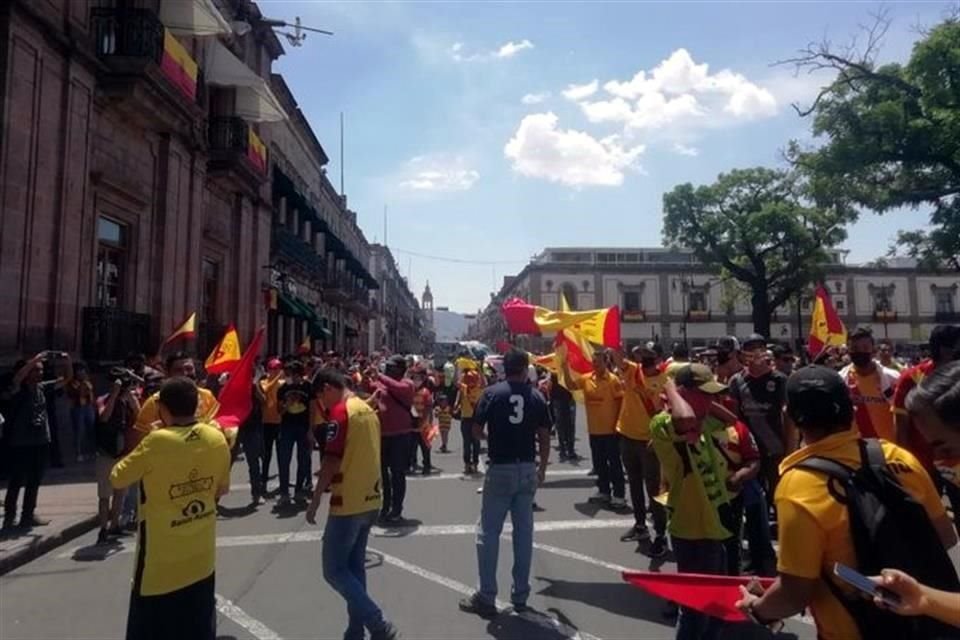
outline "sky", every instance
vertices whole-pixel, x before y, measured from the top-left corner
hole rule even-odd
[[[879,59],[906,61],[917,36],[917,25],[935,25],[950,5],[944,2],[615,2],[454,2],[384,3],[259,0],[264,15],[331,30],[334,37],[311,34],[299,49],[289,46],[274,68],[283,74],[331,160],[327,170],[336,185],[340,181],[340,112],[345,114],[343,175],[349,203],[369,241],[387,242],[418,299],[428,280],[437,305],[470,314],[485,306],[505,275],[516,273],[546,246],[662,246],[662,195],[680,183],[707,184],[727,170],[756,166],[787,167],[781,155],[791,139],[814,145],[810,119],[799,117],[791,104],[809,105],[829,74],[796,75],[792,66],[774,65],[814,40],[847,44],[882,6],[892,20]],[[849,231],[848,262],[864,262],[885,254],[898,229],[923,227],[928,217],[924,211],[902,211],[881,216],[866,213]]]

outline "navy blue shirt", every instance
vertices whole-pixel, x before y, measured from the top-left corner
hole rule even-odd
[[[546,401],[538,391],[525,382],[512,382],[504,381],[488,387],[484,392],[477,406],[474,418],[478,424],[488,426],[488,449],[491,464],[496,464],[535,461],[538,429],[550,429],[550,423]]]

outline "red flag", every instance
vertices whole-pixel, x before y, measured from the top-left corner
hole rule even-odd
[[[228,380],[222,389],[219,396],[220,407],[216,419],[222,429],[239,427],[248,417],[253,407],[253,390],[254,362],[259,353],[266,327],[260,327],[240,360],[231,372]]]
[[[426,447],[431,447],[433,441],[439,433],[439,426],[436,424],[425,425],[421,430],[421,437],[423,442]]]
[[[543,307],[532,305],[515,297],[506,301],[500,309],[509,332],[513,334],[545,335],[556,333],[567,328],[574,328],[591,342],[613,348],[619,348],[621,340],[619,308],[615,306],[605,309],[597,309],[582,311],[571,311],[565,307],[559,311],[553,311]]]
[[[506,354],[513,347],[508,341],[502,340],[497,340],[495,344],[495,349],[497,353],[502,354]]]
[[[727,621],[746,621],[746,616],[733,605],[742,598],[738,587],[746,586],[753,580],[757,580],[764,589],[770,588],[775,578],[758,578],[751,576],[725,576],[684,573],[623,572],[623,579],[630,584],[659,597],[698,611],[704,614]]]

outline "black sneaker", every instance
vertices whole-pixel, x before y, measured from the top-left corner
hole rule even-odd
[[[98,534],[96,544],[101,545],[107,544],[110,542],[109,533],[107,529],[103,529],[101,528]]]
[[[375,631],[371,631],[371,640],[402,640],[402,636],[397,628],[391,622],[385,622],[383,626]]]
[[[460,610],[468,613],[472,613],[482,617],[495,617],[498,613],[496,606],[492,603],[487,602],[480,597],[479,593],[475,593],[471,596],[460,600],[459,605]]]
[[[649,555],[654,558],[660,558],[666,555],[669,549],[666,538],[662,536],[658,536],[650,546]]]
[[[290,496],[287,494],[280,494],[276,502],[276,507],[280,508],[289,506],[291,502]]]
[[[620,541],[625,542],[640,542],[649,539],[649,532],[644,528],[642,529],[635,526],[629,529],[620,537]]]
[[[520,614],[526,613],[532,610],[526,603],[512,603],[512,608],[515,613]]]
[[[598,475],[596,470],[592,468],[591,468],[588,473],[587,475],[589,476],[593,476],[594,477]]]

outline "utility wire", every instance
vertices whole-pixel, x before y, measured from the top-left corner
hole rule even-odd
[[[451,263],[463,264],[484,265],[513,264],[527,263],[531,261],[530,259],[518,260],[478,260],[437,256],[431,255],[390,247],[390,251],[392,252],[425,259]]]

